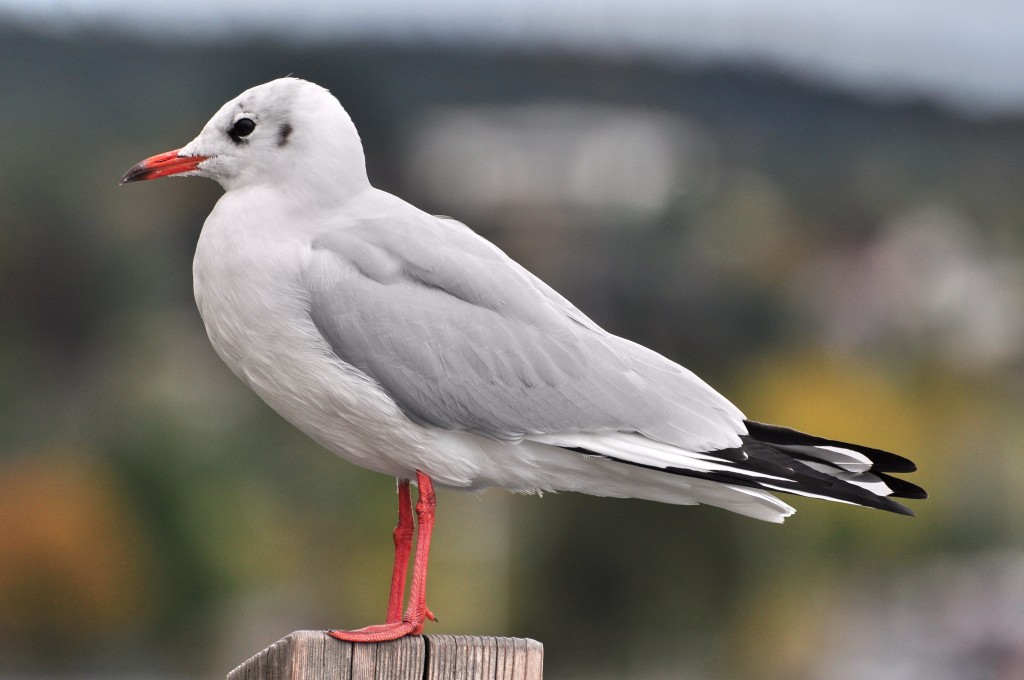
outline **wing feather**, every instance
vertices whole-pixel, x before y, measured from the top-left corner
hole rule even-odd
[[[368,218],[326,232],[315,240],[305,282],[309,294],[311,318],[337,356],[375,379],[413,421],[442,428],[468,431],[504,441],[517,441],[526,436],[570,433],[633,432],[692,452],[737,447],[745,430],[740,411],[689,371],[650,350],[603,331],[575,307],[488,242],[457,222],[410,211],[401,220]]]

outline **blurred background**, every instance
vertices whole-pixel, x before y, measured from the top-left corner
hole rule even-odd
[[[229,374],[209,347],[192,299],[191,260],[197,234],[221,190],[210,181],[164,181],[117,188],[122,172],[140,159],[187,143],[219,106],[245,88],[289,73],[316,81],[338,96],[362,132],[372,182],[426,209],[465,221],[559,290],[608,330],[646,344],[695,370],[754,418],[893,450],[916,460],[931,500],[913,503],[917,519],[787,496],[800,512],[780,527],[715,510],[580,496],[441,493],[429,599],[442,621],[427,632],[529,636],[545,643],[547,678],[1024,678],[1024,373],[1024,8],[1007,0],[781,0],[512,1],[174,2],[0,0],[0,676],[7,678],[215,678],[294,629],[362,626],[383,619],[390,571],[395,482],[341,462],[289,427]]]

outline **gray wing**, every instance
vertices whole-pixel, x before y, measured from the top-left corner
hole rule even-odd
[[[469,432],[513,442],[530,435],[617,432],[635,432],[694,452],[739,446],[743,415],[690,371],[645,348],[605,332],[558,294],[487,241],[455,221],[411,211],[396,218],[370,218],[330,231],[314,241],[312,259],[305,278],[313,321],[338,357],[374,378],[414,422]]]

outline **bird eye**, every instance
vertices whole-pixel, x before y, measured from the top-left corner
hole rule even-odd
[[[254,131],[256,124],[251,118],[241,118],[236,121],[228,132],[229,136],[236,142],[249,135]]]

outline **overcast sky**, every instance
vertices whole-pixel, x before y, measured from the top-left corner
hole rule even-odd
[[[119,25],[153,35],[189,35],[199,39],[259,32],[301,39],[353,36],[491,43],[496,41],[529,46],[555,45],[600,52],[637,52],[662,56],[768,62],[809,77],[867,90],[925,94],[963,108],[993,111],[1024,111],[1024,0],[371,0],[173,0],[0,0],[0,11],[43,28],[59,31],[82,22]]]

